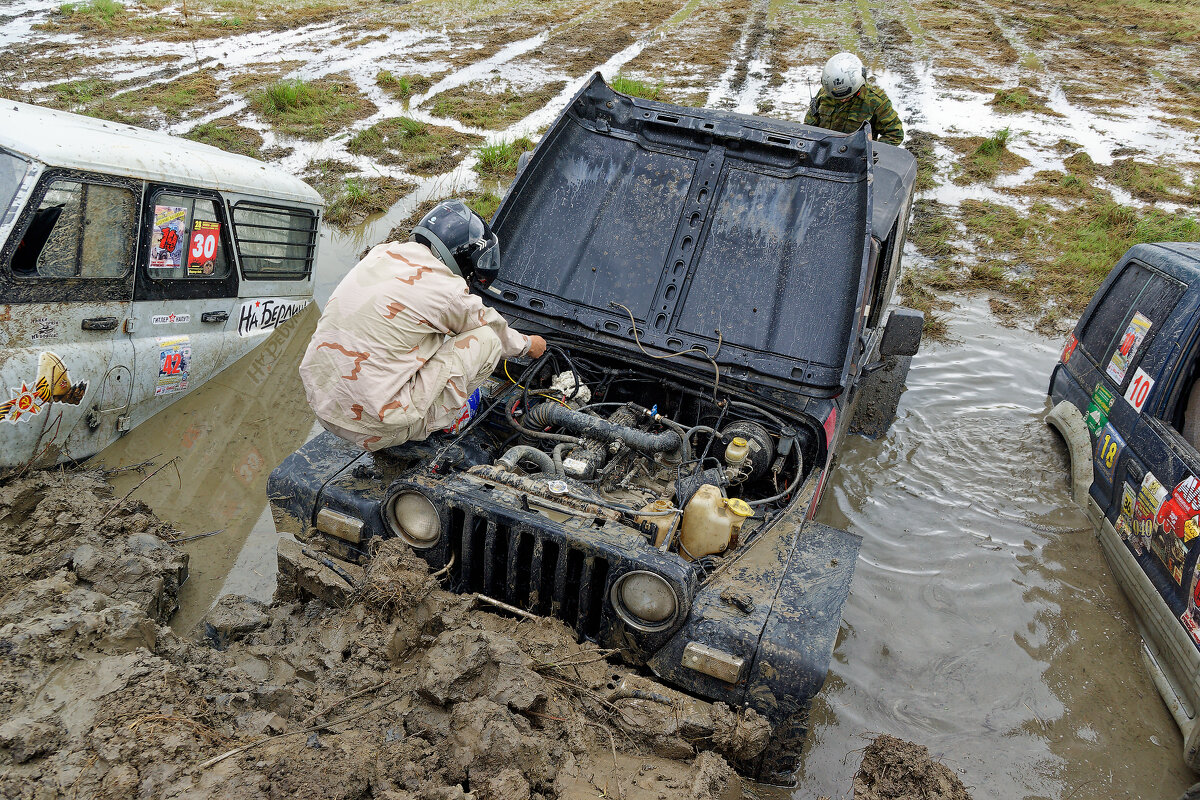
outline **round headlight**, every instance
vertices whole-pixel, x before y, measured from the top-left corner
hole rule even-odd
[[[393,533],[415,548],[424,549],[434,546],[442,534],[440,517],[435,506],[426,496],[414,491],[404,491],[394,495],[385,507],[385,518]]]
[[[616,611],[626,623],[639,630],[654,631],[666,628],[674,621],[678,607],[678,602],[674,589],[665,579],[654,573],[643,571],[634,571],[624,575],[613,584],[612,598]]]

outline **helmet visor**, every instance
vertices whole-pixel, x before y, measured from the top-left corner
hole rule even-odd
[[[494,234],[490,234],[486,239],[482,240],[480,249],[476,251],[473,258],[475,271],[480,280],[489,281],[500,271],[500,251],[498,239]]]

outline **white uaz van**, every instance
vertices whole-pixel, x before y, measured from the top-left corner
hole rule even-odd
[[[241,357],[311,301],[322,199],[309,185],[277,167],[205,145],[134,127],[3,100],[0,108],[0,396],[0,473],[89,456]]]

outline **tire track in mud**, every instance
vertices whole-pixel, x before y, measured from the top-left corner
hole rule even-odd
[[[755,0],[742,26],[742,34],[736,46],[732,64],[718,80],[715,88],[710,91],[707,106],[717,108],[736,110],[743,113],[752,113],[757,107],[757,97],[766,82],[760,71],[752,84],[750,80],[752,65],[758,63],[765,67],[762,55],[765,49],[769,48],[772,36],[768,29],[767,23],[771,8],[770,0]]]

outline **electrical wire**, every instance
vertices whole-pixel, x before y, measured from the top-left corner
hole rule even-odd
[[[622,308],[628,315],[631,321],[632,331],[635,342],[642,353],[648,357],[655,359],[669,359],[691,353],[698,353],[711,362],[714,370],[713,397],[716,400],[720,377],[719,367],[714,357],[719,354],[723,344],[723,335],[719,326],[716,331],[718,338],[716,351],[711,355],[699,347],[694,347],[681,351],[667,354],[655,355],[648,353],[640,342],[636,320],[631,310],[623,304],[610,300],[610,306]]]

